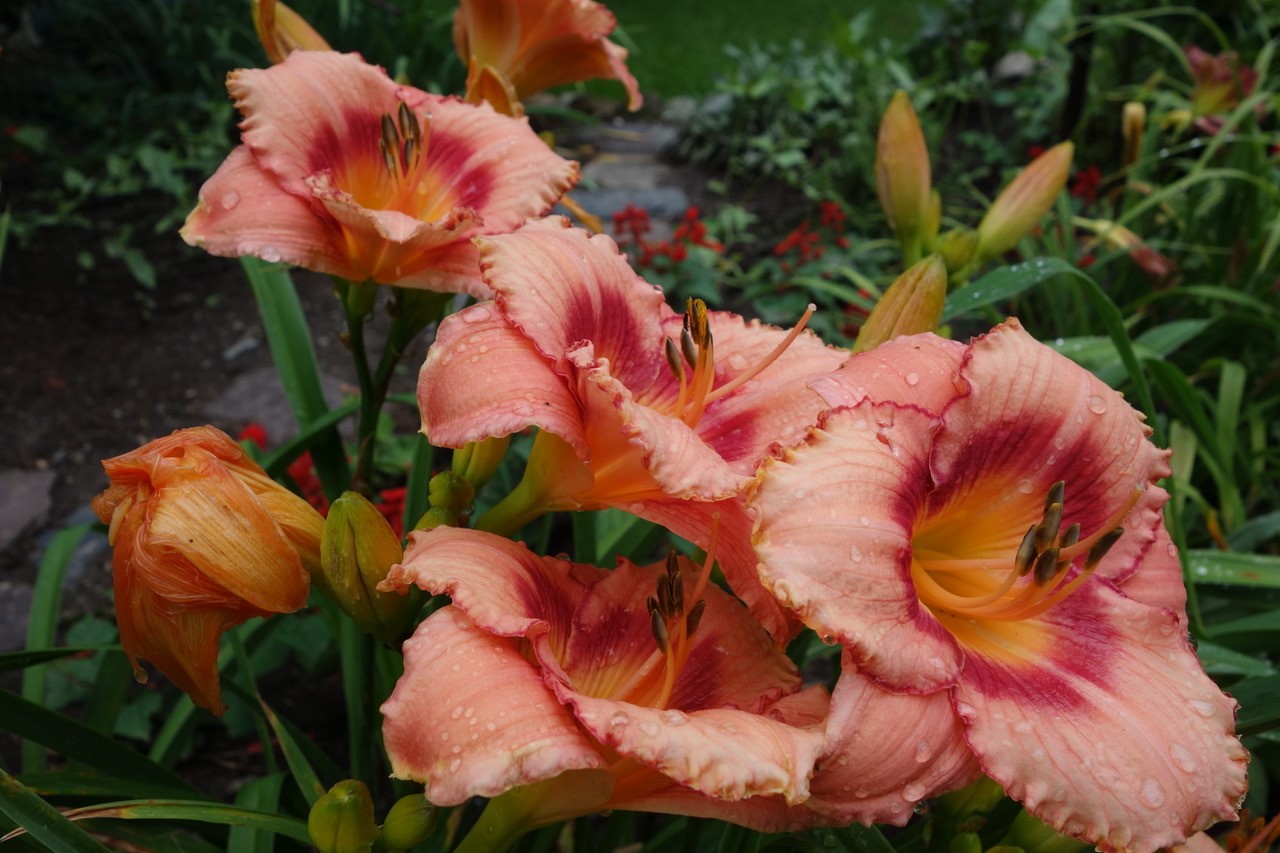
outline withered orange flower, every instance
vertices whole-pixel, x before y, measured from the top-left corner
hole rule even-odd
[[[97,516],[109,526],[109,542],[114,546],[113,577],[117,620],[122,644],[140,682],[146,679],[137,659],[147,659],[188,694],[196,704],[218,714],[222,713],[217,657],[220,634],[252,617],[295,611],[305,604],[309,589],[308,571],[318,568],[323,519],[310,505],[275,482],[225,433],[209,426],[185,429],[103,462],[112,485],[92,501]]]

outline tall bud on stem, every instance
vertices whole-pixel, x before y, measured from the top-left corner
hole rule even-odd
[[[324,584],[340,607],[366,632],[383,642],[394,643],[404,635],[413,602],[405,595],[377,590],[377,586],[403,555],[399,539],[381,512],[364,497],[348,490],[332,504],[324,528],[321,547]]]
[[[1002,191],[988,210],[978,228],[978,244],[974,259],[979,264],[999,256],[1010,250],[1042,220],[1065,185],[1074,155],[1074,145],[1070,142],[1062,142],[1044,152],[1019,173]]]
[[[1126,168],[1132,167],[1138,160],[1141,152],[1146,121],[1146,109],[1143,103],[1131,100],[1124,105],[1122,117],[1122,132],[1124,145],[1123,164]]]
[[[876,304],[852,347],[854,353],[866,351],[898,336],[935,331],[939,325],[947,291],[947,270],[940,255],[934,254],[918,262],[896,279]]]
[[[895,94],[882,119],[878,134],[875,171],[878,196],[884,212],[900,243],[905,265],[914,264],[921,256],[923,231],[929,215],[931,187],[931,168],[923,133],[909,97],[905,91],[899,90]]]
[[[311,50],[326,51],[331,49],[327,41],[312,28],[303,17],[286,5],[275,0],[253,0],[252,6],[254,27],[268,58],[272,64],[282,63],[293,50]]]

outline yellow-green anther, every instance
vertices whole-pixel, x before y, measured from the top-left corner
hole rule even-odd
[[[852,350],[855,353],[867,351],[899,336],[936,331],[941,319],[947,291],[947,276],[945,266],[938,255],[931,255],[912,266],[894,281],[875,305],[859,333]]]
[[[307,825],[312,841],[321,853],[367,853],[378,835],[378,828],[374,820],[373,804],[367,788],[361,781],[348,779],[338,783],[316,801],[309,814]]]
[[[665,653],[668,647],[669,639],[666,623],[664,618],[656,607],[650,607],[650,613],[651,629],[659,650]]]
[[[403,632],[410,602],[408,597],[395,592],[382,592],[376,589],[392,566],[400,562],[403,555],[400,540],[378,508],[358,493],[347,491],[331,504],[321,540],[321,562],[326,585],[337,603],[363,630],[384,642],[394,642]]]
[[[1060,541],[1060,548],[1064,550],[1076,544],[1079,540],[1081,529],[1080,523],[1073,523],[1063,534]]]
[[[510,443],[510,436],[502,436],[468,444],[454,453],[451,467],[454,472],[461,475],[472,486],[473,492],[482,488],[492,477],[502,463]]]
[[[421,794],[413,794],[402,798],[395,803],[386,816],[378,840],[379,845],[389,851],[407,850],[423,842],[434,830],[440,818],[440,811]]]
[[[1046,508],[1043,519],[1037,528],[1035,543],[1037,551],[1043,550],[1056,540],[1061,526],[1063,507],[1062,503],[1054,503]]]
[[[656,595],[657,605],[657,611],[665,618],[669,618],[674,612],[672,597],[672,587],[669,581],[669,576],[660,576],[657,583]]]
[[[692,637],[696,631],[702,617],[705,611],[705,599],[699,599],[690,610],[686,617],[686,632],[687,636]]]
[[[401,135],[415,146],[420,142],[419,123],[406,103],[402,101],[399,106],[398,111],[398,122]]]
[[[1055,577],[1058,571],[1058,560],[1060,551],[1056,546],[1042,552],[1037,559],[1034,566],[1034,580],[1037,585],[1043,585]]]
[[[1098,564],[1121,537],[1124,532],[1124,528],[1116,528],[1103,536],[1096,542],[1090,550],[1086,562],[1086,569],[1092,569]]]
[[[1016,553],[1015,563],[1019,576],[1025,576],[1031,568],[1037,554],[1038,550],[1035,544],[1038,526],[1034,524],[1029,527]]]
[[[684,613],[683,584],[677,571],[676,573],[668,576],[667,582],[670,592],[671,608],[670,615],[674,617]]]
[[[470,507],[474,497],[474,488],[464,476],[453,471],[445,471],[436,475],[429,481],[428,492],[428,501],[431,506],[445,508],[460,516]]]
[[[1044,505],[1044,512],[1048,513],[1052,504],[1063,504],[1065,496],[1065,481],[1059,480],[1052,485],[1046,497]]]
[[[685,315],[685,325],[681,332],[680,346],[682,355],[686,363],[691,367],[695,367],[698,360],[698,349],[690,333],[688,326],[688,315]]]
[[[686,316],[689,320],[689,329],[694,342],[700,346],[705,346],[709,340],[709,329],[707,313],[707,306],[704,300],[690,296],[687,300],[687,309]]]
[[[673,340],[669,337],[664,339],[664,353],[669,367],[674,377],[679,381],[683,382],[685,379],[685,369],[679,349]]]

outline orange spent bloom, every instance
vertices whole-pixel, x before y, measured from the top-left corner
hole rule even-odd
[[[113,572],[116,609],[121,641],[140,682],[146,679],[137,659],[146,658],[190,696],[195,703],[219,715],[226,707],[221,701],[217,658],[219,637],[226,630],[253,617],[294,611],[305,605],[309,588],[308,571],[318,570],[322,517],[307,503],[270,479],[229,436],[211,426],[184,429],[103,463],[112,485],[93,500],[93,509],[109,527],[109,541],[114,547]]]

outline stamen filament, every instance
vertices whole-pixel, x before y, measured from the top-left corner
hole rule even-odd
[[[816,311],[816,304],[810,303],[801,318],[784,339],[761,361],[751,368],[708,394],[704,401],[704,405],[726,396],[758,375],[780,357],[801,333],[806,326],[808,321]]]
[[[1117,528],[1121,526],[1132,510],[1136,505],[1144,492],[1144,488],[1136,486],[1123,506],[1114,514],[1096,528],[1094,533],[1070,546],[1062,548],[1059,555],[1059,560],[1070,560],[1091,550],[1094,545]]]

